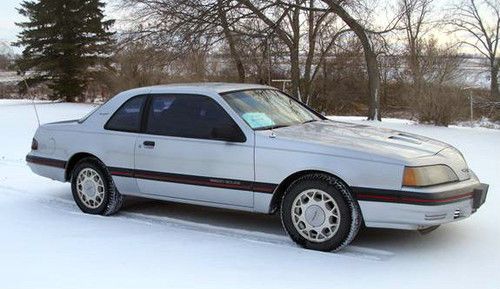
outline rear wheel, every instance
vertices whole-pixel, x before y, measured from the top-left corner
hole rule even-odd
[[[290,236],[295,242],[305,248],[324,251],[336,251],[341,249],[350,243],[356,235],[361,225],[361,217],[358,204],[351,195],[347,186],[339,180],[331,176],[320,174],[310,174],[302,177],[292,183],[286,191],[281,204],[281,217],[284,228]]]
[[[80,209],[85,213],[103,215],[110,215],[115,213],[121,208],[123,201],[123,197],[117,190],[109,173],[103,163],[94,158],[85,158],[77,163],[72,173],[71,181],[73,198]]]

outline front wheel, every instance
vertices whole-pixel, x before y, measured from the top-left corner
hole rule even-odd
[[[115,213],[121,208],[123,201],[123,197],[117,190],[111,177],[104,164],[97,159],[93,158],[85,158],[77,163],[72,173],[71,183],[73,198],[80,209],[85,213],[103,215],[110,215]]]
[[[361,225],[361,216],[358,204],[351,195],[347,186],[339,180],[331,176],[320,174],[310,174],[302,177],[292,183],[285,192],[281,205],[281,219],[285,229],[293,241],[305,248],[323,251],[338,251],[350,243],[356,235]]]

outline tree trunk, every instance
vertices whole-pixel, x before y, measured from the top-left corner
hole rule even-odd
[[[381,120],[379,92],[380,88],[380,75],[378,65],[377,58],[364,27],[353,18],[349,14],[340,4],[333,0],[322,0],[329,5],[331,10],[336,14],[349,26],[359,39],[362,45],[364,51],[367,68],[368,78],[369,95],[370,99],[369,104],[368,120]]]
[[[297,99],[301,100],[300,97],[299,87],[300,81],[300,71],[299,54],[299,50],[297,45],[293,45],[291,51],[290,51],[291,73],[291,95]]]
[[[262,61],[260,62],[258,72],[259,70],[259,84],[264,84],[271,85],[270,74],[271,70],[270,57],[270,39],[266,38],[265,37],[262,53]]]
[[[228,43],[229,48],[230,52],[230,56],[234,63],[237,69],[239,82],[245,83],[246,74],[244,65],[239,53],[236,47],[236,40],[233,34],[230,30],[224,5],[223,0],[219,0],[218,5],[218,14],[220,18],[222,27],[225,38]]]
[[[312,10],[308,12],[308,17],[307,15],[308,23],[308,51],[305,62],[302,90],[301,96],[306,100],[306,104],[309,104],[309,100],[311,95],[312,85],[312,64],[314,56],[316,51],[315,47],[316,43],[316,35],[314,30],[315,12]],[[312,0],[309,3],[309,7],[314,8],[314,1]]]
[[[300,43],[300,18],[299,20],[300,14],[300,9],[296,7],[293,11],[292,29],[293,33],[292,37],[292,41],[290,49],[291,71],[291,94],[297,99],[301,100],[300,87],[301,72],[300,69],[300,49],[299,51]]]
[[[376,54],[372,51],[370,43],[363,45],[365,53],[365,58],[367,63],[368,83],[370,95],[370,100],[368,116],[368,120],[381,120],[380,107],[380,97],[379,93],[380,87],[380,77],[377,59]],[[370,48],[365,48],[366,45]]]
[[[417,44],[418,39],[410,38],[409,41],[409,61],[410,71],[412,75],[413,81],[413,86],[415,94],[418,96],[420,95],[422,84],[422,80],[421,67],[419,59],[419,54]],[[414,36],[409,36],[412,37]]]
[[[490,95],[492,100],[496,101],[500,101],[499,83],[498,80],[499,66],[497,63],[493,62],[491,63],[490,72],[491,77],[490,86]]]

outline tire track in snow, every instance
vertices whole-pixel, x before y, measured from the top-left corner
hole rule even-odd
[[[306,250],[298,246],[290,240],[288,236],[265,233],[233,228],[223,227],[209,224],[190,221],[165,216],[149,215],[149,214],[121,211],[116,215],[109,217],[85,214],[77,209],[72,200],[59,197],[41,200],[50,208],[55,208],[71,214],[87,217],[102,218],[115,218],[124,219],[141,224],[166,226],[178,229],[193,231],[212,235],[228,237],[249,242],[259,243],[302,250]],[[386,261],[394,257],[394,253],[387,251],[352,245],[350,245],[339,252],[333,253],[308,250],[306,251],[317,254],[333,254],[333,256],[341,256],[374,261]]]

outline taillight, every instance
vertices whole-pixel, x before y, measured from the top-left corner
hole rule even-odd
[[[34,137],[32,140],[31,149],[33,150],[37,150],[38,148],[38,143],[36,139]]]

